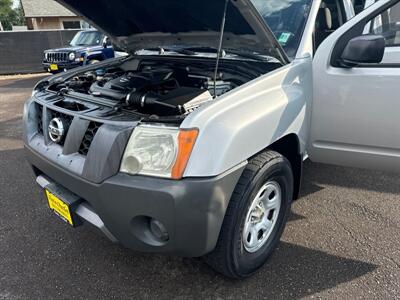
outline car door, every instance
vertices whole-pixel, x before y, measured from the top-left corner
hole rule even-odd
[[[343,67],[340,62],[344,50],[349,41],[355,37],[362,36],[366,25],[379,15],[400,6],[399,0],[380,0],[365,10],[345,24],[323,42],[315,55],[313,64],[314,90],[308,151],[309,156],[312,161],[348,166],[400,171],[400,60],[393,63],[371,63],[356,65],[352,67]],[[400,16],[395,21],[400,23]]]

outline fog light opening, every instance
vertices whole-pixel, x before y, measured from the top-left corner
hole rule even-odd
[[[161,222],[149,216],[145,216],[137,216],[132,219],[130,224],[131,226],[131,233],[140,241],[150,246],[155,247],[162,247],[166,245],[170,240],[170,236],[167,230],[165,225]]]
[[[151,218],[150,221],[150,230],[154,237],[163,242],[167,242],[169,239],[169,235],[167,230],[165,226],[159,221],[153,218]]]

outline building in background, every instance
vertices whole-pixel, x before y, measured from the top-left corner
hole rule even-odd
[[[86,29],[90,27],[83,19],[53,0],[23,0],[21,1],[25,16],[26,20],[27,28],[30,30],[38,30],[61,29]]]
[[[21,25],[22,26],[18,25],[13,25],[12,27],[12,31],[24,31],[28,30],[27,26]]]

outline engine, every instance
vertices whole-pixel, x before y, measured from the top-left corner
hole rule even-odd
[[[90,95],[92,99],[106,100],[116,106],[143,114],[162,116],[175,116],[188,114],[200,106],[246,82],[248,79],[231,73],[222,71],[218,73],[217,80],[214,80],[214,69],[212,65],[208,68],[186,65],[175,65],[169,64],[163,65],[153,64],[142,64],[137,70],[132,71],[121,68],[113,69],[100,69],[75,76],[55,87],[56,92],[72,94],[77,93]]]
[[[166,69],[158,69],[139,72],[129,72],[120,76],[118,75],[114,78],[105,77],[95,82],[90,86],[89,90],[92,95],[99,97],[107,97],[123,103],[128,107],[139,111],[146,114],[165,115],[174,115],[185,114],[199,104],[212,100],[212,95],[206,90],[194,87],[181,86],[177,79],[173,77],[173,71]]]

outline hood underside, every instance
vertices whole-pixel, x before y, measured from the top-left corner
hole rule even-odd
[[[275,57],[284,63],[288,61],[287,57],[273,34],[257,11],[249,0],[123,0],[57,0],[57,1],[88,20],[94,26],[108,34],[119,46],[127,51],[132,52],[143,49],[167,46],[188,46],[211,47],[217,48],[219,43],[221,26],[224,13],[225,2],[228,1],[223,43],[223,48],[247,51]]]

